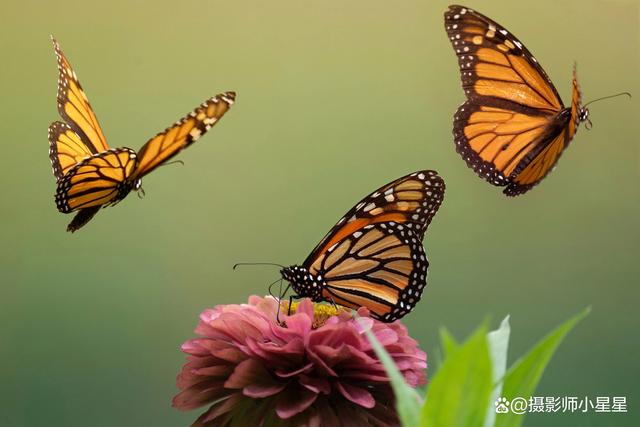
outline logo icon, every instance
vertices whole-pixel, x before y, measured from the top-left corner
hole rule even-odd
[[[495,405],[496,407],[495,412],[500,414],[509,412],[509,408],[510,402],[504,397],[500,397],[496,400]]]

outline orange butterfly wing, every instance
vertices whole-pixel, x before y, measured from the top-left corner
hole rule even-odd
[[[349,235],[354,233],[368,225],[391,221],[401,224],[407,224],[422,239],[428,226],[443,200],[444,192],[444,180],[434,171],[421,171],[400,178],[388,184],[367,196],[346,214],[340,220],[320,242],[306,259],[304,265],[312,266],[321,254],[325,253],[327,249],[333,246]]]
[[[235,99],[235,92],[225,92],[209,99],[175,124],[152,138],[138,151],[138,164],[134,174],[134,179],[141,178],[174,156],[197,140],[219,121],[234,103]]]
[[[51,124],[49,128],[48,137],[50,144],[50,148],[49,153],[54,175],[58,183],[68,171],[79,162],[85,158],[95,154],[67,124],[62,122],[56,121]]]
[[[426,283],[427,271],[429,263],[422,245],[422,240],[416,233],[402,225],[392,221],[368,225],[347,237],[334,247],[328,249],[326,255],[316,261],[314,268],[324,281],[322,296],[325,301],[330,301],[350,308],[367,307],[373,316],[384,321],[392,321],[405,315],[412,309],[420,298]]]
[[[99,153],[108,149],[106,139],[95,115],[90,105],[87,97],[71,65],[63,53],[57,41],[52,37],[54,48],[57,58],[59,74],[57,99],[59,114],[71,129],[93,154]]]
[[[567,140],[567,144],[572,140],[576,132],[581,121],[580,115],[584,110],[582,106],[582,100],[581,93],[577,78],[577,71],[576,66],[574,66],[572,84],[572,98],[570,119],[568,127]]]
[[[507,186],[503,193],[512,196],[524,193],[542,180],[553,167],[575,132],[579,108],[579,95],[575,112],[565,109],[556,89],[540,65],[521,42],[500,25],[479,13],[461,6],[451,6],[445,14],[445,28],[458,58],[463,89],[468,99],[458,110],[454,117],[454,136],[456,148],[468,165],[480,176],[496,186]]]

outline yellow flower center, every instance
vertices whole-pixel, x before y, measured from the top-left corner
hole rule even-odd
[[[350,311],[346,307],[337,306],[321,303],[313,303],[314,315],[312,328],[315,329],[323,325],[330,317],[338,315],[341,312],[346,312]],[[281,301],[281,312],[285,314],[295,314],[299,304],[299,302],[292,302],[289,308],[289,301]]]

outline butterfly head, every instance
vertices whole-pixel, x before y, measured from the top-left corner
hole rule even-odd
[[[304,266],[293,265],[295,266],[285,267],[280,271],[283,279],[289,282],[294,292],[300,297],[306,297],[310,298],[314,301],[321,301],[322,285],[320,277],[312,275]]]
[[[592,126],[591,120],[589,118],[589,110],[585,107],[580,107],[578,111],[578,121],[581,122],[586,122],[585,126],[589,130]]]

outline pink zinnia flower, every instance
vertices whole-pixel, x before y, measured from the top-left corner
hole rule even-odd
[[[393,359],[409,384],[415,386],[425,383],[426,355],[417,345],[400,322],[385,323],[369,318],[367,309],[357,311],[361,319],[357,320],[348,312],[323,304],[313,304],[308,298],[292,306],[292,315],[287,315],[286,303],[282,305],[279,324],[275,318],[279,305],[275,298],[251,296],[247,305],[221,305],[203,312],[195,332],[202,337],[184,342],[182,350],[189,355],[186,364],[176,380],[181,391],[173,400],[173,405],[183,411],[210,404],[208,410],[192,425],[205,427],[234,425],[261,426],[277,425],[296,426],[381,426],[399,425],[394,396],[385,370],[364,334],[363,327],[372,331]]]

